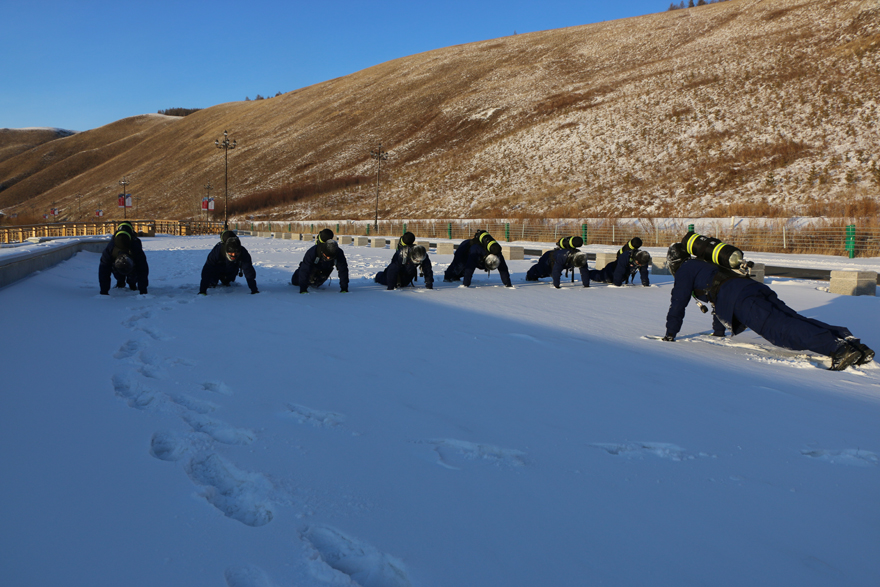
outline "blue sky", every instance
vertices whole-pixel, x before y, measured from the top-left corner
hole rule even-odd
[[[443,47],[510,35],[598,22],[663,11],[669,6],[662,0],[636,0],[627,2],[495,0],[428,2],[378,1],[298,1],[245,0],[117,2],[91,1],[0,0],[3,28],[0,38],[0,128],[55,127],[83,131],[127,117],[174,107],[194,108],[285,92],[341,76],[393,59]]]

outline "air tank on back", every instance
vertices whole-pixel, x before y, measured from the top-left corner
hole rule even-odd
[[[682,238],[682,244],[688,253],[704,261],[738,271],[742,270],[743,260],[743,252],[735,246],[724,243],[715,238],[704,236],[691,231]]]

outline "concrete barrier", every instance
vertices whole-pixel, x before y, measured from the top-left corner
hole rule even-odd
[[[595,270],[600,270],[610,263],[616,260],[616,252],[596,252]]]
[[[502,245],[502,254],[506,260],[520,260],[524,259],[524,248],[520,246],[516,246]]]
[[[0,287],[4,287],[37,271],[43,270],[69,259],[81,251],[102,253],[110,238],[105,236],[99,240],[77,241],[49,247],[40,247],[35,250],[22,251],[21,254],[10,255],[10,258],[0,260]],[[97,265],[94,272],[97,277]],[[95,284],[97,290],[97,282]]]
[[[652,258],[651,273],[653,275],[671,275],[671,272],[669,271],[667,259],[665,257],[661,258]]]
[[[284,236],[282,236],[283,239],[287,239],[289,240],[293,238],[293,234],[289,232],[280,233]]]
[[[314,242],[315,240],[314,235],[313,235],[309,233],[302,233],[300,236],[300,240],[303,241],[307,241]]]
[[[831,278],[829,291],[832,293],[855,296],[865,295],[876,296],[877,276],[877,272],[871,271],[831,271]]]
[[[386,244],[386,239],[383,237],[370,237],[370,246],[373,248],[384,248]]]
[[[750,277],[754,280],[763,283],[765,276],[765,265],[761,263],[754,263],[754,265],[750,271]]]
[[[367,246],[369,241],[368,237],[364,236],[355,236],[357,237],[353,237],[353,244],[356,246]]]
[[[423,246],[425,248],[426,252],[430,249],[430,242],[427,240],[415,240],[415,245]]]
[[[353,239],[349,236],[339,236],[338,241],[340,245],[348,245],[352,244]]]
[[[400,237],[395,237],[397,238],[392,238],[390,241],[390,247],[391,249],[396,251],[398,247],[400,242]]]
[[[436,254],[440,255],[443,254],[454,254],[455,250],[455,245],[451,242],[441,242],[437,243],[436,250]]]

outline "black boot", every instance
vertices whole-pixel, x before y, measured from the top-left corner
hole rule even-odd
[[[869,363],[874,359],[875,352],[866,345],[862,343],[858,343],[859,350],[862,352],[862,357],[854,363],[859,366]]]
[[[832,364],[829,370],[841,371],[854,364],[858,364],[858,361],[862,359],[863,355],[862,351],[857,346],[844,342],[832,356]]]

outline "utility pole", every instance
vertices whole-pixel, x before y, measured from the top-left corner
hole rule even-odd
[[[215,140],[215,145],[217,148],[224,149],[225,155],[225,191],[224,230],[228,230],[228,150],[236,148],[236,140],[233,140],[230,144],[227,131],[224,129],[224,137],[223,141]]]
[[[388,153],[382,150],[382,146],[380,142],[377,150],[371,150],[371,157],[377,161],[376,209],[375,213],[374,230],[378,233],[378,221],[379,199],[381,164],[381,162],[387,160],[388,156]]]

